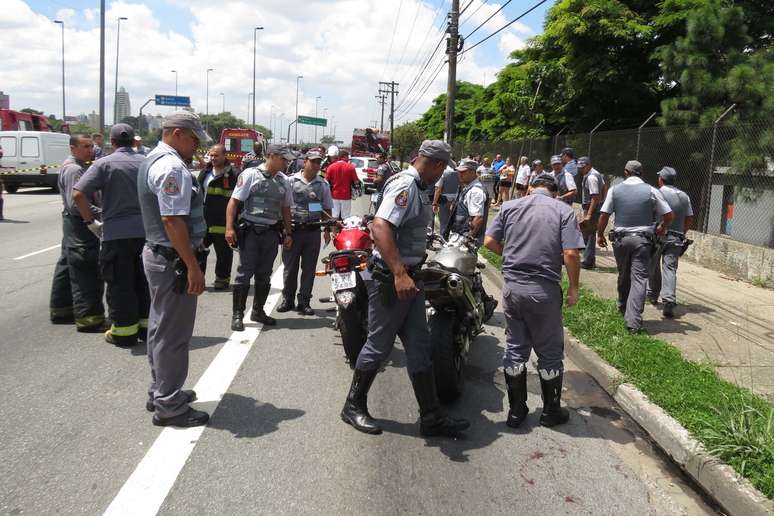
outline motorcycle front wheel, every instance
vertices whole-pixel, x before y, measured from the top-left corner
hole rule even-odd
[[[439,400],[445,403],[453,402],[461,396],[464,384],[463,370],[464,366],[464,360],[455,335],[456,321],[456,316],[454,312],[436,311],[428,316],[428,322],[431,339],[433,346],[433,364],[437,391]]]

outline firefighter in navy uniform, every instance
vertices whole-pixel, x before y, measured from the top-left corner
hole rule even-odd
[[[281,305],[277,308],[277,312],[286,312],[294,308],[293,302],[298,282],[298,270],[301,265],[301,283],[298,295],[297,311],[303,315],[315,315],[310,305],[316,266],[321,246],[320,228],[313,223],[329,218],[333,203],[329,184],[319,174],[322,157],[316,150],[307,153],[303,169],[288,179],[293,193],[294,204],[292,208],[293,230],[293,240],[291,248],[283,250],[282,257],[284,268],[284,281]],[[330,228],[326,227],[324,231],[326,244],[330,242]]]
[[[374,280],[368,282],[369,305],[368,310],[368,338],[356,361],[351,387],[341,414],[341,419],[363,433],[379,434],[382,430],[368,412],[367,395],[379,369],[392,350],[396,336],[400,336],[406,353],[408,370],[419,407],[420,419],[420,434],[424,436],[453,436],[469,427],[469,421],[449,417],[442,408],[438,399],[432,362],[432,347],[425,312],[425,297],[421,282],[416,283],[412,277],[420,268],[425,256],[427,228],[432,218],[432,208],[429,193],[451,160],[451,146],[439,140],[426,140],[422,144],[413,166],[393,176],[386,184],[372,226],[375,248],[370,267]]]
[[[77,330],[81,332],[102,332],[105,328],[104,306],[102,301],[104,288],[100,273],[98,260],[100,244],[101,226],[97,219],[102,211],[97,206],[96,198],[89,199],[92,223],[87,226],[73,201],[73,187],[86,170],[86,163],[92,158],[93,148],[92,140],[86,135],[71,135],[70,140],[71,155],[64,162],[58,178],[58,185],[63,201],[64,208],[62,213],[63,229],[63,237],[60,257],[55,268],[50,300],[50,315],[52,323],[75,323]]]
[[[233,246],[239,241],[240,254],[238,268],[233,287],[233,308],[231,330],[244,331],[243,317],[251,279],[254,275],[254,297],[250,320],[267,325],[276,325],[276,320],[265,313],[264,306],[270,291],[270,279],[279,244],[283,244],[288,250],[292,245],[292,225],[291,209],[293,202],[291,187],[284,173],[289,163],[295,156],[286,145],[272,144],[267,147],[267,160],[257,167],[244,170],[239,176],[236,187],[228,204],[226,220],[226,241]],[[239,222],[240,234],[238,240],[235,221],[240,201],[244,203]]]
[[[204,194],[204,215],[208,230],[207,234],[204,240],[204,247],[213,246],[216,254],[215,279],[212,287],[216,290],[227,290],[230,286],[233,258],[233,251],[225,239],[227,205],[237,181],[238,172],[226,158],[224,145],[216,144],[209,151],[210,161],[206,169],[200,172],[198,179]]]
[[[116,124],[110,130],[110,140],[115,152],[102,158],[92,165],[74,186],[73,198],[85,222],[91,225],[93,218],[87,200],[99,191],[102,199],[102,244],[100,252],[100,268],[107,285],[106,295],[110,320],[112,325],[105,335],[106,342],[123,347],[133,347],[139,338],[146,341],[150,297],[141,257],[145,236],[137,191],[138,170],[145,157],[131,149],[135,131],[128,124]]]

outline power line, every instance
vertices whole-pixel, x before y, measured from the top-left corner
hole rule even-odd
[[[423,97],[427,91],[434,82],[437,77],[442,70],[447,61],[445,59],[440,61],[439,65],[435,71],[433,75],[425,84],[422,90],[409,105],[404,108],[399,116],[401,117],[405,116]]]
[[[469,14],[467,18],[460,22],[460,27],[471,19],[472,19],[475,14],[485,5],[486,5],[486,0],[482,0],[480,4],[478,6],[473,12]]]
[[[405,102],[405,101],[421,79],[423,74],[432,60],[435,56],[444,40],[445,40],[445,32],[441,37],[438,43],[432,53],[428,59],[425,63],[420,72],[415,77],[405,94],[404,101],[400,102],[398,107],[402,106]]]
[[[419,12],[422,6],[422,2],[417,2],[417,8],[415,12],[415,16],[414,16],[408,33],[409,35],[405,39],[404,46],[402,50],[400,59],[399,59],[398,63],[395,67],[396,70],[399,70],[405,56],[405,54],[411,34],[412,34],[419,14]]]
[[[418,48],[412,61],[412,63],[417,63],[413,70],[407,70],[401,77],[400,82],[405,83],[408,77],[413,74],[416,76],[417,70],[422,67],[421,60],[418,61],[420,54],[423,49],[426,42],[432,32],[432,29],[435,25],[438,19],[438,15],[439,15],[443,6],[447,0],[441,0],[434,15],[433,20],[428,30],[426,31],[425,36],[421,44]],[[441,25],[438,30],[444,31],[443,25]],[[432,59],[430,56],[428,59]]]
[[[462,9],[459,13],[459,16],[461,16],[470,6],[473,2],[473,0],[469,0],[469,2]]]
[[[528,14],[533,11],[538,7],[546,2],[548,0],[541,0],[531,7],[531,8],[524,12],[516,18],[488,36],[469,47],[464,50],[461,54],[468,52],[502,31]]]
[[[390,62],[393,45],[398,23],[400,18],[400,13],[402,6],[403,0],[400,0],[399,6],[394,24],[389,47],[387,59],[382,74],[383,79]]]
[[[493,13],[483,22],[467,35],[463,38],[466,40],[487,23],[496,15],[503,10],[506,6],[510,4],[513,0],[507,0],[502,6]]]

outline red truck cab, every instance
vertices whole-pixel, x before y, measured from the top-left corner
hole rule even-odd
[[[265,149],[265,138],[263,134],[257,131],[247,128],[224,128],[221,133],[220,142],[225,148],[226,157],[233,166],[241,169],[242,161],[243,156],[249,152],[255,152],[260,155]]]

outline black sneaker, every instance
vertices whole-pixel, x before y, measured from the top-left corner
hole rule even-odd
[[[285,298],[283,298],[281,302],[277,308],[276,309],[277,312],[282,313],[287,312],[294,309],[294,302]]]
[[[305,305],[299,305],[298,308],[297,312],[301,315],[307,316],[311,316],[315,315],[315,314],[314,310],[307,304],[303,304]]]
[[[595,269],[595,265],[591,265],[583,263],[582,262],[581,267],[582,269],[589,270],[593,270]]]
[[[188,397],[187,402],[190,403],[196,401],[197,397],[195,390],[182,390],[180,391]],[[146,411],[150,412],[154,412],[155,408],[152,398],[146,401]]]
[[[647,298],[649,303],[654,306],[658,306],[658,297],[648,296],[648,298]]]
[[[264,311],[256,312],[258,311],[253,310],[250,316],[250,320],[254,322],[258,322],[266,326],[272,326],[276,325],[276,319],[266,315]]]
[[[670,318],[668,319],[674,318],[674,313],[675,303],[667,302],[665,302],[663,308],[663,316],[666,318]]]
[[[182,427],[182,428],[200,426],[205,425],[209,419],[209,414],[205,412],[196,410],[189,408],[188,411],[182,414],[168,418],[160,418],[154,414],[152,421],[153,425],[165,427],[167,426]]]

